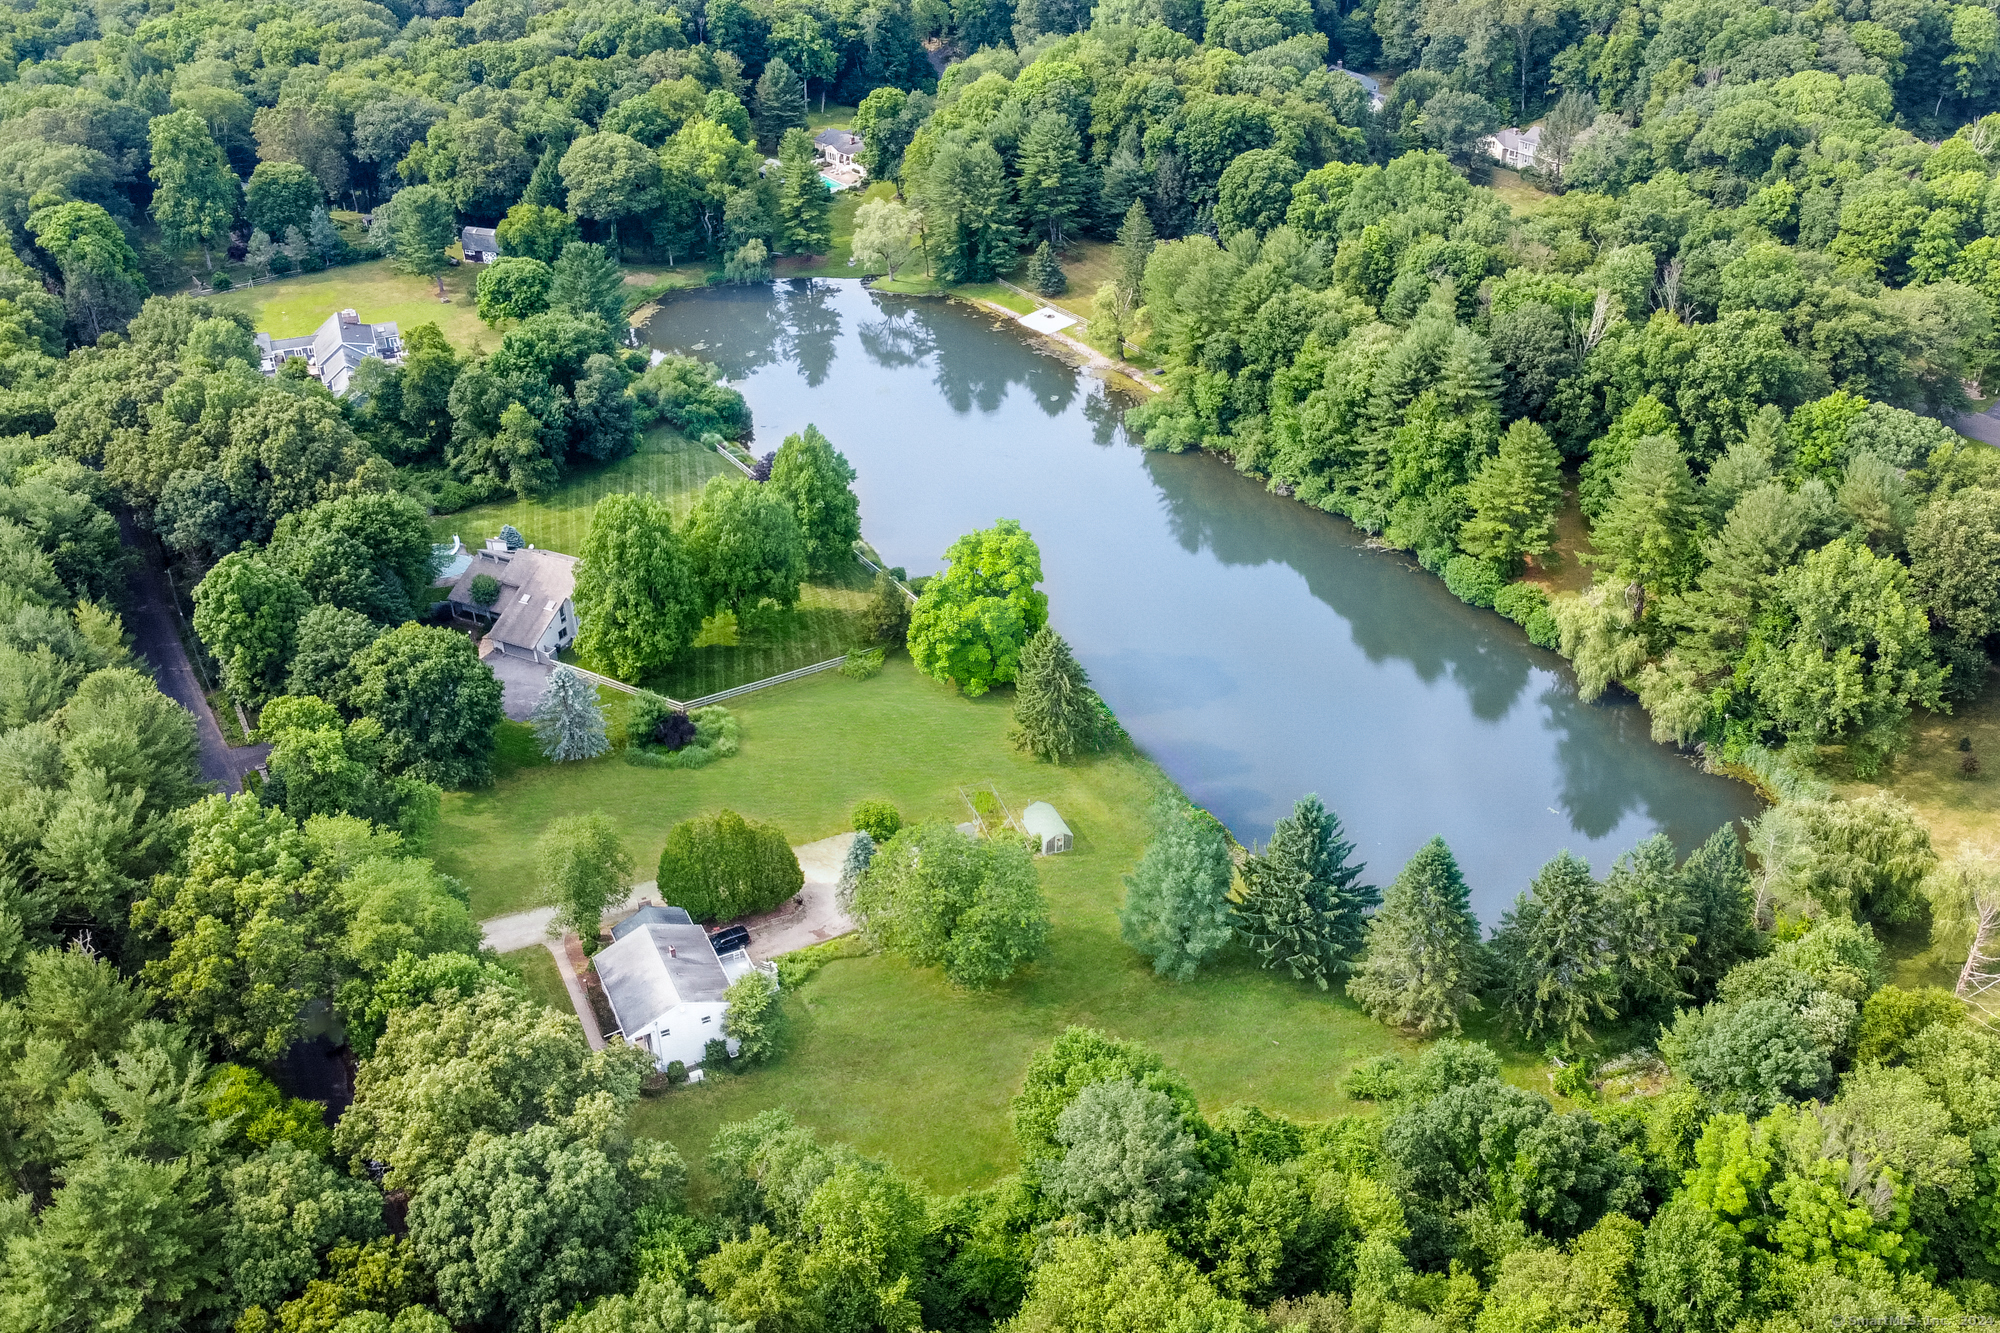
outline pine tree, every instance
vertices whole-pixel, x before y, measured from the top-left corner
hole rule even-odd
[[[779,230],[784,253],[822,255],[830,249],[832,242],[832,197],[821,177],[813,142],[805,130],[795,128],[784,131],[780,155],[781,168],[777,202]]]
[[[560,161],[563,149],[559,143],[546,149],[534,170],[521,199],[522,203],[561,210],[566,208],[567,195],[560,173]]]
[[[1611,566],[1615,578],[1625,583],[1635,619],[1643,619],[1648,595],[1683,587],[1696,562],[1695,537],[1700,510],[1699,499],[1681,449],[1671,437],[1650,434],[1637,440],[1614,490],[1611,503],[1591,531],[1598,554],[1588,559]]]
[[[1433,838],[1412,858],[1385,893],[1382,908],[1369,920],[1366,956],[1347,990],[1374,1019],[1423,1036],[1460,1029],[1462,1015],[1481,1007],[1475,993],[1480,962],[1480,932],[1459,867],[1441,838]]]
[[[1156,972],[1182,981],[1191,978],[1206,959],[1227,944],[1233,933],[1229,900],[1233,871],[1227,839],[1220,825],[1206,811],[1172,804],[1160,812],[1158,830],[1132,874],[1125,877],[1127,896],[1119,915],[1124,941],[1153,961]]]
[[[1737,963],[1756,955],[1758,942],[1754,919],[1754,899],[1741,845],[1733,825],[1724,825],[1687,859],[1677,874],[1687,903],[1692,942],[1685,960],[1695,1001],[1706,1002],[1717,983]]]
[[[1129,319],[1142,294],[1145,269],[1157,243],[1157,234],[1143,202],[1135,199],[1127,210],[1117,236],[1114,281],[1120,302],[1121,321]]]
[[[1566,850],[1545,865],[1505,917],[1492,945],[1501,977],[1502,1009],[1527,1039],[1550,1033],[1569,1046],[1588,1039],[1587,1023],[1597,1018],[1615,1018],[1618,987],[1614,966],[1615,952],[1610,936],[1612,923],[1601,886],[1592,877],[1589,865]]]
[[[1676,874],[1676,852],[1665,834],[1655,834],[1616,860],[1604,883],[1604,894],[1612,919],[1612,934],[1617,950],[1616,965],[1628,1010],[1651,1006],[1667,1011],[1688,999],[1685,983],[1691,978],[1687,962],[1694,940],[1695,915],[1683,880]]]
[[[343,238],[324,207],[314,208],[310,221],[308,241],[314,254],[324,263],[330,265],[340,258],[346,248]]]
[[[1067,288],[1067,279],[1048,242],[1043,240],[1031,256],[1029,268],[1030,280],[1038,294],[1047,297],[1061,295]]]
[[[1033,228],[1044,232],[1051,245],[1061,248],[1067,232],[1082,214],[1087,182],[1083,145],[1077,129],[1067,116],[1051,110],[1036,117],[1021,142],[1017,159],[1020,207]]]
[[[1475,514],[1460,530],[1459,543],[1466,552],[1489,560],[1511,571],[1523,555],[1540,555],[1548,550],[1554,531],[1556,513],[1561,500],[1560,458],[1547,432],[1538,424],[1523,419],[1514,421],[1502,438],[1497,452],[1487,458],[1471,482],[1466,497]]]
[[[1382,900],[1377,887],[1357,882],[1366,864],[1348,862],[1355,845],[1346,839],[1339,818],[1326,808],[1317,794],[1308,794],[1297,801],[1291,814],[1277,821],[1263,857],[1303,872],[1311,882],[1315,909],[1326,919],[1330,945],[1326,961],[1330,970],[1343,970],[1362,944],[1367,912]]]
[[[559,664],[552,672],[542,696],[530,717],[542,752],[549,759],[558,763],[595,758],[609,751],[604,714],[594,685],[572,668]]]
[[[1030,637],[1022,649],[1016,677],[1017,690],[1012,737],[1016,746],[1050,762],[1061,763],[1078,754],[1099,748],[1099,705],[1083,668],[1066,642],[1052,627],[1045,626]]]
[[[788,129],[795,127],[803,129],[808,123],[806,94],[803,82],[782,58],[773,58],[767,62],[755,85],[754,98],[755,106],[754,121],[759,147],[777,148]]]
[[[1338,960],[1338,938],[1332,919],[1324,909],[1311,876],[1294,864],[1253,856],[1242,865],[1244,887],[1235,908],[1235,926],[1251,948],[1261,956],[1267,968],[1283,964],[1296,980],[1310,980],[1322,990],[1327,989],[1329,964]]]

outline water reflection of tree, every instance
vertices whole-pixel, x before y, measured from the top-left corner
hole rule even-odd
[[[785,341],[780,305],[773,299],[769,286],[714,288],[664,299],[660,310],[647,324],[645,334],[652,346],[715,363],[729,381],[741,381],[780,359]]]
[[[827,380],[837,353],[841,330],[840,289],[833,284],[798,278],[776,285],[784,336],[784,351],[787,358],[798,366],[808,386],[818,388]]]
[[[899,309],[882,308],[882,318],[862,322],[858,327],[859,340],[864,353],[877,365],[888,370],[913,368],[935,353],[935,342],[929,329],[906,306]]]
[[[1190,553],[1207,549],[1226,565],[1284,564],[1301,575],[1312,594],[1347,622],[1353,641],[1371,661],[1401,660],[1427,683],[1447,674],[1464,692],[1475,717],[1496,722],[1511,713],[1533,678],[1560,670],[1553,661],[1539,671],[1532,651],[1498,618],[1459,603],[1403,557],[1365,549],[1356,533],[1330,517],[1264,491],[1214,458],[1149,455],[1145,462],[1177,541]],[[1748,789],[1722,780],[1696,787],[1675,767],[1685,761],[1651,742],[1646,716],[1634,704],[1583,704],[1564,673],[1538,697],[1555,734],[1562,807],[1577,831],[1592,841],[1607,836],[1632,812],[1641,812],[1686,850],[1721,823],[1755,809]]]
[[[1083,415],[1091,425],[1093,442],[1101,448],[1124,441],[1124,412],[1131,403],[1123,394],[1115,394],[1100,382],[1085,399],[1082,406]]]

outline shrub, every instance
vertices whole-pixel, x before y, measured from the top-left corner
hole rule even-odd
[[[733,811],[723,810],[717,814],[683,821],[670,830],[659,863],[658,886],[664,900],[680,906],[698,921],[710,923],[768,911],[803,888],[803,873],[781,829],[747,821]]]
[[[867,680],[880,673],[884,666],[886,658],[886,649],[880,647],[872,649],[853,649],[846,654],[844,663],[839,669],[842,675],[854,680]]]
[[[1342,1090],[1349,1097],[1361,1100],[1389,1100],[1398,1096],[1400,1071],[1403,1063],[1398,1057],[1385,1055],[1372,1058],[1356,1066],[1342,1082]]]
[[[1523,627],[1531,643],[1553,651],[1557,646],[1559,635],[1545,590],[1533,583],[1511,583],[1501,588],[1494,598],[1493,609]]]
[[[1504,583],[1499,572],[1489,561],[1466,555],[1459,555],[1451,558],[1444,564],[1443,577],[1447,589],[1463,601],[1475,606],[1493,608]]]
[[[213,277],[211,283],[212,289],[219,292],[231,290],[234,285],[233,281],[226,272],[218,272]]]
[[[856,830],[868,833],[875,843],[879,844],[886,841],[901,829],[903,822],[896,807],[886,801],[871,800],[858,803],[851,812],[851,826]]]
[[[645,692],[636,698],[628,724],[626,761],[637,766],[677,769],[702,768],[715,759],[734,756],[739,750],[739,724],[726,708],[716,705],[684,712],[663,697]]]
[[[687,1078],[687,1068],[684,1062],[677,1059],[669,1062],[665,1072],[669,1084],[677,1084],[685,1082]]]
[[[709,1074],[727,1072],[729,1068],[729,1058],[726,1039],[714,1037],[705,1043],[701,1067]]]
[[[777,1007],[779,988],[773,979],[759,970],[747,973],[729,986],[724,997],[727,1007],[723,1021],[724,1035],[738,1042],[737,1059],[745,1064],[760,1063],[775,1053],[779,1044],[781,1011]]]

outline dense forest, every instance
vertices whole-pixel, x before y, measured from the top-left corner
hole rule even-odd
[[[0,1329],[284,1333],[1306,1330],[1316,1333],[1761,1333],[2000,1316],[2000,1041],[1947,990],[1892,986],[1875,926],[1914,928],[1990,961],[2000,932],[2000,877],[1976,855],[1941,859],[1906,805],[1831,799],[1780,747],[1837,744],[1862,774],[1895,749],[1908,716],[1979,692],[2000,625],[2000,462],[1950,429],[2000,361],[2000,21],[1986,5],[1903,0],[1812,7],[1308,0],[779,0],[65,5],[42,0],[0,15],[0,914]],[[1781,800],[1742,841],[1726,829],[1684,861],[1655,839],[1598,878],[1572,857],[1548,865],[1486,942],[1442,842],[1370,889],[1330,813],[1308,802],[1251,856],[1201,813],[1166,807],[1121,913],[1126,939],[1174,977],[1236,940],[1432,1044],[1347,1077],[1375,1113],[1312,1121],[1205,1103],[1157,1054],[1078,1028],[1038,1053],[1010,1104],[1018,1157],[991,1187],[946,1197],[773,1111],[719,1131],[695,1192],[676,1149],[626,1130],[651,1062],[620,1042],[599,1053],[482,950],[465,889],[424,858],[444,789],[489,781],[500,690],[463,635],[415,623],[432,586],[428,512],[550,487],[664,420],[694,438],[747,435],[747,408],[703,363],[627,349],[621,257],[764,278],[774,256],[827,252],[833,218],[805,126],[843,105],[891,199],[870,199],[855,222],[863,272],[916,264],[940,284],[986,280],[1093,239],[1116,247],[1090,336],[1163,370],[1166,390],[1130,418],[1148,448],[1214,450],[1302,502],[1344,515],[1571,658],[1584,691],[1635,690],[1662,738],[1750,767]],[[763,475],[714,489],[684,529],[650,499],[612,505],[598,540],[655,557],[578,599],[659,597],[653,620],[598,624],[592,650],[635,671],[688,642],[705,612],[786,594],[854,537],[845,460],[809,431]],[[441,274],[462,224],[495,226],[506,254],[477,284],[498,348],[475,356],[426,325],[337,399],[292,363],[267,379],[247,319],[208,301],[235,261],[260,277],[385,258],[410,276]],[[154,539],[191,585],[199,644],[275,746],[261,792],[224,798],[202,780],[193,720],[144,674],[124,631],[135,551]],[[278,1086],[330,1034],[356,1061],[354,1103],[337,1117]],[[1483,1006],[1521,1048],[1547,1042],[1549,1096],[1453,1032]],[[1525,187],[1490,185],[1481,137],[1537,121],[1543,132]],[[1559,539],[1572,497],[1589,531],[1590,592],[1551,592],[1579,544]],[[1081,667],[1041,639],[1035,670],[1086,700]],[[739,1014],[744,1065],[772,1050]],[[1601,1046],[1658,1048],[1599,1066]]]

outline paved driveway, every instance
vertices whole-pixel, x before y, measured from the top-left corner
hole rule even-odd
[[[484,660],[503,685],[503,711],[508,718],[515,721],[527,721],[546,688],[553,667],[547,663],[537,663],[524,658],[495,651],[487,654]]]

